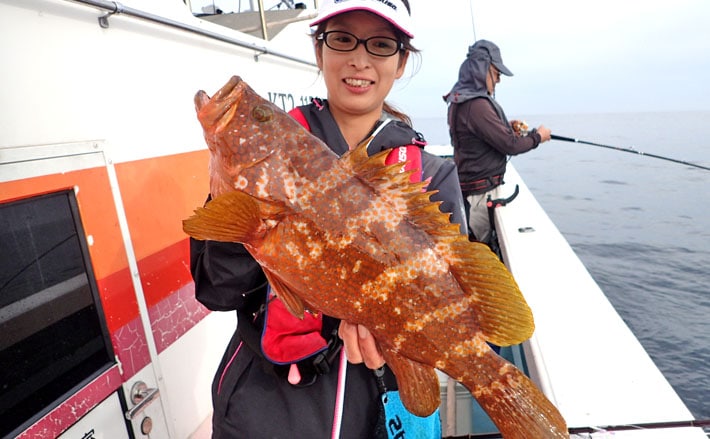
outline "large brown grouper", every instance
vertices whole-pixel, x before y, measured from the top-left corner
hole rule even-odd
[[[470,242],[423,190],[426,183],[412,184],[400,165],[384,166],[385,152],[368,158],[364,144],[339,158],[329,148],[276,106],[261,98],[240,78],[234,77],[210,99],[202,90],[194,99],[210,154],[210,188],[213,200],[184,222],[184,231],[195,238],[242,243],[262,267],[272,287],[291,312],[300,317],[308,309],[366,326],[375,338],[387,362],[395,374],[403,402],[410,412],[422,416],[431,414],[441,403],[437,368],[463,384],[479,402],[506,438],[568,438],[565,422],[559,412],[523,373],[492,351],[486,341],[506,347],[530,338],[534,328],[532,313],[508,270],[485,245]]]

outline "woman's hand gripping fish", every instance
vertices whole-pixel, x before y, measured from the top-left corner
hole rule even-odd
[[[424,190],[426,183],[411,184],[407,173],[400,173],[401,165],[384,166],[385,152],[368,158],[364,144],[340,158],[282,110],[260,97],[238,77],[234,77],[210,99],[202,90],[194,98],[210,154],[210,183],[213,200],[184,222],[184,231],[195,238],[242,243],[262,267],[272,287],[292,313],[302,317],[305,308],[366,326],[376,339],[387,362],[396,375],[401,397],[408,411],[420,416],[430,415],[440,404],[440,385],[434,369],[439,369],[464,385],[479,402],[506,438],[568,438],[566,424],[559,412],[524,374],[492,351],[486,341],[502,346],[520,343],[531,336],[534,326],[531,312],[509,271],[485,245],[470,242]]]

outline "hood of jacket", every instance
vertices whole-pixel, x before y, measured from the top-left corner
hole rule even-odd
[[[491,98],[487,91],[486,80],[490,65],[493,64],[503,75],[512,76],[512,73],[503,65],[500,56],[500,51],[496,45],[486,40],[480,40],[470,47],[466,58],[460,66],[458,80],[449,93],[443,97],[447,103],[460,103],[474,98],[481,97]]]

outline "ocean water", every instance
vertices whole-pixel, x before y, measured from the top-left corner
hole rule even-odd
[[[710,419],[710,171],[645,156],[570,142],[551,141],[528,153],[513,157],[511,161],[545,210],[569,242],[614,306],[697,419]],[[526,121],[531,128],[544,124],[557,135],[650,153],[710,167],[710,138],[705,130],[710,126],[710,111],[703,112],[591,114],[527,116],[508,115]],[[445,119],[414,119],[414,123],[431,144],[449,144]]]

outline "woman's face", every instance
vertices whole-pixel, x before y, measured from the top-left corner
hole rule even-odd
[[[395,80],[403,75],[408,54],[400,52],[388,57],[375,56],[367,52],[363,44],[359,44],[353,51],[347,52],[336,51],[323,44],[316,48],[317,63],[322,72],[328,92],[328,99],[331,111],[335,116],[346,115],[351,116],[376,115],[379,119],[384,101],[391,89]],[[396,34],[392,26],[382,18],[365,11],[352,11],[336,16],[328,21],[325,31],[345,31],[362,40],[377,36],[383,37],[396,38]]]

